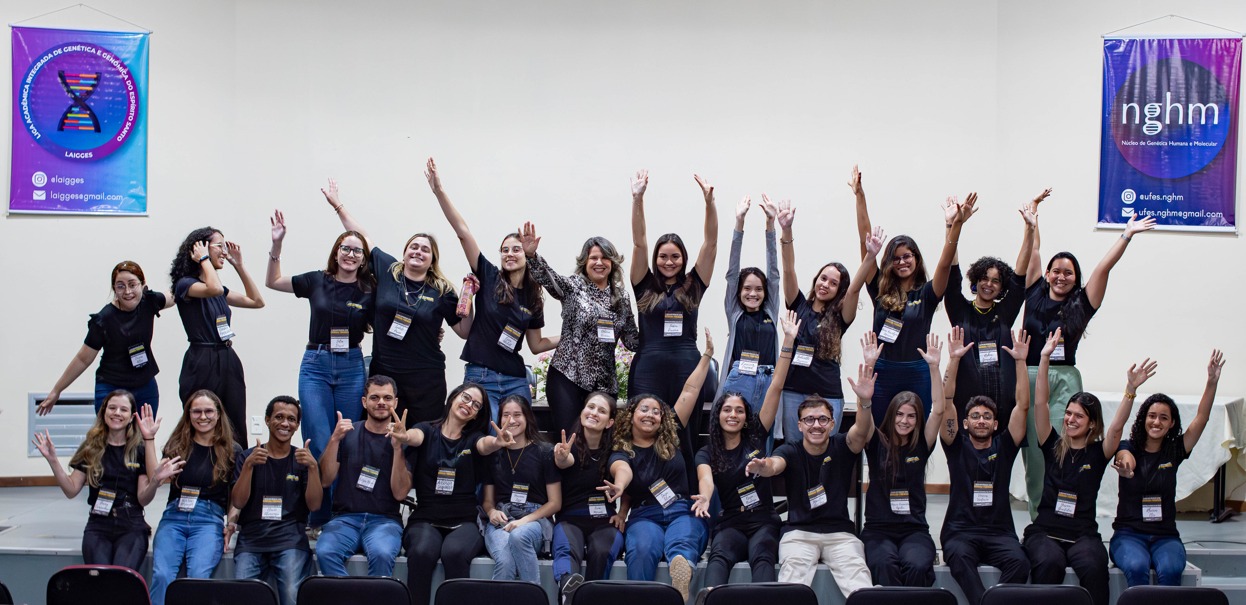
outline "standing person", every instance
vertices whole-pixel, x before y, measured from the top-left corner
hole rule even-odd
[[[171,465],[184,461],[181,472],[173,479],[165,509],[152,541],[153,564],[150,591],[153,605],[163,605],[167,587],[177,576],[184,561],[188,578],[211,578],[237,524],[225,522],[226,509],[236,470],[235,461],[243,450],[232,438],[234,432],[222,400],[209,390],[198,390],[187,399],[183,413],[163,449],[163,456]]]
[[[843,263],[829,262],[819,269],[810,286],[808,297],[800,289],[796,272],[793,226],[796,209],[788,200],[782,200],[777,207],[777,219],[782,231],[780,239],[783,263],[783,290],[786,309],[795,311],[803,327],[796,340],[791,370],[782,399],[782,436],[790,442],[797,443],[802,432],[798,427],[799,407],[809,396],[817,395],[827,400],[833,412],[834,427],[841,426],[844,402],[840,374],[843,335],[856,316],[859,296],[867,271],[873,270],[876,255],[881,248],[884,235],[880,227],[873,233],[866,254],[855,277],[851,279]],[[763,194],[763,205],[770,205],[769,198]]]
[[[552,536],[553,576],[558,585],[562,604],[570,603],[573,592],[588,578],[592,580],[608,579],[610,566],[618,559],[624,543],[622,531],[628,511],[624,506],[615,512],[615,505],[596,489],[608,478],[606,465],[612,444],[616,399],[606,393],[596,390],[587,397],[578,419],[570,433],[562,432],[563,439],[554,447],[554,460],[562,475],[562,508],[557,513]],[[582,562],[585,570],[580,572]]]
[[[937,336],[931,333],[921,354],[929,366],[931,401],[929,418],[922,416],[923,403],[912,390],[896,394],[889,404],[881,425],[870,436],[866,449],[870,485],[865,504],[866,521],[861,535],[871,576],[876,585],[928,587],[934,584],[935,546],[930,534],[926,516],[926,467],[937,440],[944,413],[949,404],[943,393],[942,378],[939,368],[942,347]],[[862,341],[866,367],[876,361],[882,347],[873,333],[866,333]]]
[[[716,490],[721,502],[722,514],[712,525],[713,540],[709,548],[708,562],[704,584],[712,588],[726,583],[731,570],[737,562],[748,560],[753,582],[775,582],[781,521],[775,509],[770,478],[750,476],[745,470],[748,462],[765,455],[767,437],[773,424],[792,357],[791,349],[801,325],[794,312],[788,310],[781,320],[784,333],[783,353],[779,355],[773,381],[769,384],[760,413],[754,412],[751,403],[742,394],[730,391],[720,396],[712,409],[709,444],[699,450],[696,457],[699,497],[691,509],[698,517],[709,518],[709,505]]]
[[[399,413],[410,412],[409,422],[431,421],[438,417],[446,397],[445,356],[440,347],[442,325],[448,325],[461,338],[467,338],[472,324],[471,314],[462,318],[456,313],[459,299],[452,284],[441,271],[439,264],[440,255],[436,239],[429,233],[418,233],[407,239],[401,261],[375,246],[371,247],[371,272],[377,280],[372,324],[378,334],[374,337],[369,376],[385,375],[395,381]],[[371,245],[367,233],[340,201],[337,183],[330,179],[328,189],[322,189],[322,193],[339,218],[344,228],[362,235],[365,249]]]
[[[857,590],[872,586],[862,543],[855,534],[855,526],[848,513],[847,503],[854,467],[873,427],[873,416],[870,412],[874,381],[873,370],[863,364],[858,368],[858,382],[848,381],[858,398],[858,409],[853,426],[845,433],[836,433],[831,405],[824,398],[810,395],[799,407],[799,425],[803,438],[798,442],[788,442],[776,449],[772,456],[750,460],[745,471],[765,477],[784,475],[789,506],[788,518],[783,527],[779,547],[779,582],[811,584],[818,564],[825,563],[845,598]]]
[[[1148,359],[1131,367],[1127,373],[1127,389],[1110,426],[1105,431],[1102,406],[1096,396],[1085,392],[1076,394],[1068,401],[1062,421],[1064,427],[1063,436],[1056,433],[1047,412],[1048,385],[1046,367],[1061,335],[1058,328],[1043,347],[1036,387],[1037,440],[1047,461],[1044,490],[1036,521],[1025,529],[1023,544],[1031,564],[1031,581],[1036,584],[1061,584],[1064,580],[1066,567],[1072,567],[1082,585],[1089,593],[1096,605],[1108,605],[1109,599],[1108,553],[1103,544],[1096,519],[1096,501],[1104,473],[1120,443],[1124,426],[1130,415],[1133,399],[1127,393],[1134,393],[1154,372],[1157,364]]]
[[[482,385],[486,390],[492,407],[488,417],[496,419],[499,402],[508,395],[519,395],[531,402],[532,394],[523,357],[519,352],[523,340],[534,355],[558,347],[559,337],[542,337],[542,329],[545,324],[543,291],[528,269],[519,234],[511,232],[503,238],[500,248],[500,268],[486,258],[465,220],[446,194],[433,159],[428,158],[425,175],[447,220],[455,231],[473,274],[481,284],[476,297],[475,315],[460,358],[466,362],[464,380]]]
[[[1186,563],[1186,552],[1175,524],[1176,477],[1179,466],[1187,459],[1207,426],[1225,360],[1221,351],[1213,349],[1207,369],[1207,379],[1195,416],[1183,433],[1177,405],[1168,395],[1157,393],[1147,398],[1141,406],[1131,428],[1130,438],[1116,456],[1123,473],[1119,481],[1119,502],[1110,545],[1111,560],[1124,573],[1129,586],[1150,584],[1150,570],[1154,567],[1159,585],[1179,586]],[[1136,391],[1126,392],[1126,398],[1134,398]]]
[[[484,526],[485,545],[494,562],[493,580],[516,580],[539,585],[540,575],[537,557],[542,545],[552,534],[551,515],[561,508],[561,477],[554,464],[552,448],[545,443],[537,427],[535,416],[527,400],[520,395],[510,395],[500,403],[497,426],[513,438],[513,442],[500,450],[493,460],[492,482],[484,485],[482,508],[487,520]]]
[[[289,396],[277,396],[268,403],[265,412],[265,422],[269,430],[269,438],[266,444],[259,444],[238,456],[236,466],[237,479],[231,492],[231,504],[240,511],[239,520],[240,527],[234,557],[236,579],[263,579],[279,594],[281,605],[295,605],[299,583],[311,573],[311,551],[305,530],[310,512],[321,507],[323,494],[318,464],[310,449],[310,439],[300,448],[291,447],[292,434],[299,429],[302,411],[299,401]]]
[[[979,395],[969,400],[961,428],[957,428],[958,415],[954,406],[945,407],[945,420],[939,434],[949,467],[950,489],[948,513],[940,534],[944,560],[970,605],[979,603],[985,589],[978,571],[979,564],[992,565],[1001,571],[1001,583],[1025,583],[1029,573],[1030,564],[1017,537],[1008,498],[1011,473],[1018,451],[1025,439],[1025,419],[1030,403],[1027,385],[1018,381],[1015,390],[1016,404],[1010,413],[1007,431],[998,431],[997,406],[990,398]],[[944,384],[945,398],[954,396],[959,360],[975,343],[963,343],[961,331],[954,330],[949,345],[949,364]],[[1014,347],[1002,349],[1012,357],[1020,376],[1030,345],[1030,337],[1021,330],[1013,334]]]
[[[191,394],[201,390],[211,391],[221,401],[233,432],[232,439],[238,443],[245,443],[246,411],[247,404],[244,371],[240,358],[233,350],[232,307],[258,309],[264,306],[262,295],[245,268],[240,246],[225,240],[221,232],[211,227],[204,227],[191,232],[183,241],[171,265],[170,278],[178,311],[189,341],[179,378],[179,398],[189,402]],[[221,283],[219,272],[227,262],[234,268],[243,284],[245,293],[230,290]]]
[[[687,381],[673,409],[651,395],[643,394],[632,396],[627,406],[618,416],[612,453],[607,464],[614,481],[603,481],[602,489],[610,502],[627,495],[632,509],[627,517],[626,546],[627,579],[652,581],[656,575],[658,562],[664,557],[667,561],[672,584],[687,602],[694,568],[706,546],[707,524],[693,514],[693,502],[701,496],[692,495],[683,456],[679,453],[679,431],[687,422],[697,402],[712,356],[713,346],[707,329],[705,353]]]
[[[615,350],[618,342],[633,352],[639,347],[639,334],[629,297],[623,285],[621,265],[624,259],[607,239],[597,236],[586,240],[578,257],[574,275],[567,277],[554,272],[537,252],[540,240],[532,222],[523,225],[520,239],[532,277],[562,304],[562,330],[558,347],[551,361],[546,390],[555,430],[570,430],[576,419],[576,411],[591,392],[600,390],[617,397],[618,387],[615,365]]]
[[[434,422],[421,422],[406,430],[405,419],[395,416],[389,434],[406,446],[407,465],[411,468],[418,507],[409,515],[403,538],[407,559],[407,584],[414,605],[427,605],[430,601],[433,572],[440,561],[446,579],[469,577],[471,559],[482,552],[484,542],[477,524],[480,486],[489,476],[490,456],[502,447],[513,443],[513,435],[492,425],[497,436],[489,436],[490,420],[481,412],[489,407],[487,393],[481,385],[468,382],[455,388],[448,396],[440,418]]]
[[[928,366],[917,351],[930,330],[931,323],[945,292],[950,269],[964,222],[977,211],[977,193],[970,193],[963,204],[950,197],[945,204],[946,233],[943,247],[934,270],[933,278],[928,280],[924,259],[915,241],[910,236],[900,235],[890,239],[877,267],[871,262],[865,275],[866,287],[874,306],[873,329],[881,342],[887,343],[876,366],[878,376],[875,394],[879,401],[891,401],[895,394],[905,390],[915,392],[925,405],[923,414],[929,416],[932,399],[929,390]],[[872,230],[860,171],[854,166],[848,184],[855,194],[857,222],[862,258],[868,254],[867,245]],[[885,409],[875,410],[875,423],[881,423]]]
[[[272,243],[266,275],[266,287],[307,299],[311,310],[308,341],[300,363],[299,380],[300,415],[307,410],[303,434],[310,442],[311,455],[317,459],[323,452],[334,428],[336,412],[352,420],[362,417],[362,403],[366,376],[360,344],[365,334],[370,331],[374,311],[376,279],[371,272],[371,255],[361,234],[349,230],[339,235],[330,251],[326,269],[289,276],[282,276],[280,260],[286,229],[283,213],[276,211],[272,219]],[[328,505],[315,508],[310,518],[311,526],[319,528],[331,517],[331,493],[327,493]]]
[[[1051,356],[1049,374],[1051,417],[1062,418],[1065,403],[1075,394],[1083,390],[1081,376],[1075,365],[1078,347],[1089,323],[1103,302],[1110,273],[1124,253],[1134,235],[1154,228],[1156,221],[1151,217],[1139,220],[1136,216],[1129,219],[1120,237],[1116,239],[1083,286],[1081,268],[1076,258],[1070,252],[1060,252],[1054,255],[1046,266],[1046,273],[1042,271],[1039,228],[1034,228],[1034,242],[1026,277],[1024,329],[1032,340],[1043,342],[1057,329],[1062,329],[1062,337]],[[1038,504],[1042,496],[1044,460],[1040,447],[1027,447],[1021,455],[1026,469],[1026,485],[1031,518],[1036,518]],[[1031,400],[1033,396],[1040,358],[1040,351],[1031,351],[1027,361]],[[1027,420],[1028,435],[1036,432],[1033,411]],[[1030,204],[1035,215],[1043,195]]]
[[[155,319],[160,311],[173,306],[173,297],[148,289],[141,266],[131,261],[122,261],[113,268],[111,275],[113,300],[90,318],[84,343],[56,383],[36,409],[37,415],[47,415],[59,400],[62,392],[88,369],[102,350],[103,355],[96,372],[94,408],[98,413],[109,394],[119,390],[131,392],[138,405],[151,404],[154,414],[158,411],[159,391],[155,376],[159,371],[151,346]]]
[[[178,472],[180,465],[169,463],[157,466],[154,442],[159,425],[150,405],[145,405],[141,416],[134,413],[134,395],[121,389],[108,395],[103,406],[97,410],[95,421],[70,461],[71,472],[67,474],[59,461],[49,433],[36,433],[33,442],[50,465],[58,486],[67,498],[76,498],[84,486],[88,486],[90,512],[83,535],[82,552],[84,563],[123,566],[140,572],[148,551],[148,538],[152,531],[144,519],[143,508],[152,500],[159,485]]]
[[[1000,347],[1012,346],[1011,331],[1024,302],[1025,278],[1030,261],[1037,218],[1029,204],[1020,209],[1025,228],[1015,271],[999,258],[984,256],[973,262],[966,271],[972,300],[961,295],[961,271],[957,259],[951,265],[945,297],[945,311],[951,324],[964,330],[963,342],[975,342],[975,349],[961,357],[955,403],[959,415],[964,418],[967,401],[975,395],[984,395],[996,402],[1001,417],[1008,417],[1014,404],[1013,395],[1017,378],[1012,361],[1002,357]],[[945,211],[949,224],[956,210],[950,199]],[[1047,189],[1036,198],[1040,200],[1048,196],[1051,190]]]
[[[366,418],[354,422],[337,412],[338,422],[319,461],[321,485],[334,485],[333,517],[323,528],[316,545],[316,555],[322,575],[347,576],[346,561],[361,549],[368,560],[368,576],[391,576],[401,543],[402,529],[399,503],[406,498],[412,484],[411,468],[405,459],[401,441],[391,435],[394,411],[400,402],[394,380],[380,374],[367,378],[363,403]]]

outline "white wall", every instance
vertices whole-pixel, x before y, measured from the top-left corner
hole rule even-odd
[[[961,239],[964,256],[1015,256],[1020,232],[1015,206],[1049,185],[1057,191],[1043,209],[1044,253],[1070,248],[1089,270],[1117,234],[1095,232],[1101,33],[1178,10],[1193,18],[1246,30],[1246,7],[1214,2],[1019,3],[966,0],[945,3],[796,1],[630,2],[181,2],[119,0],[93,5],[151,29],[150,217],[138,219],[10,216],[0,222],[0,249],[10,261],[30,268],[8,273],[8,295],[0,299],[5,335],[0,351],[0,476],[45,474],[45,462],[25,457],[26,392],[48,390],[82,340],[86,316],[107,302],[110,266],[126,257],[142,263],[153,286],[166,289],[168,263],[185,232],[209,222],[243,245],[251,273],[261,281],[269,241],[267,217],[279,206],[291,227],[282,262],[288,272],[318,268],[340,228],[317,191],[328,176],[339,178],[345,201],[382,247],[395,252],[412,232],[429,230],[441,236],[442,267],[457,281],[468,268],[420,173],[424,157],[436,155],[447,187],[486,249],[524,220],[534,220],[545,237],[541,251],[566,271],[583,238],[599,233],[630,250],[628,176],[639,167],[650,169],[649,233],[680,232],[693,248],[700,243],[702,204],[691,174],[698,171],[718,188],[721,255],[701,323],[723,336],[722,282],[735,202],[743,195],[791,198],[800,208],[795,234],[802,281],[827,259],[856,265],[855,226],[846,178],[853,163],[861,163],[876,225],[915,236],[933,259],[942,236],[941,199],[977,189],[983,208]],[[1178,392],[1199,390],[1208,349],[1223,346],[1230,363],[1221,393],[1246,393],[1246,348],[1236,339],[1246,320],[1227,309],[1243,288],[1224,276],[1244,257],[1238,238],[1149,233],[1138,238],[1118,268],[1079,358],[1088,389],[1118,389],[1127,364],[1147,354],[1161,358],[1161,372],[1148,387]],[[275,393],[293,393],[306,329],[306,303],[268,290],[268,308],[235,314],[238,350],[246,366],[253,414]],[[172,425],[184,334],[174,312],[159,320],[154,350],[160,362],[166,433]],[[35,21],[32,25],[103,28],[125,26],[77,9]],[[760,210],[749,217],[745,263],[762,264]],[[3,13],[10,22],[46,11],[43,1],[8,0]],[[845,336],[852,343],[869,324],[867,311]],[[443,348],[455,360],[461,345],[450,333]],[[70,390],[92,390],[90,373]],[[453,361],[447,379],[461,378],[461,363]],[[554,302],[548,331],[558,331]],[[846,367],[860,359],[849,346]]]

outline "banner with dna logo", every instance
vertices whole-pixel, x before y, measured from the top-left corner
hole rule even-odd
[[[12,27],[13,116],[9,211],[13,213],[53,213],[147,215],[147,128],[148,34]]]

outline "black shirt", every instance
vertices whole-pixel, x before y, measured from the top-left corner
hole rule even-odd
[[[749,447],[743,440],[735,449],[724,450],[725,458],[731,462],[731,471],[723,473],[715,472],[712,462],[711,446],[707,446],[699,449],[694,460],[697,466],[705,465],[710,468],[722,508],[722,516],[719,520],[719,524],[730,525],[735,518],[750,512],[759,511],[767,513],[774,513],[773,493],[770,478],[746,476],[745,469],[748,463],[755,458],[764,458],[764,450]],[[745,506],[743,500],[750,493],[758,499],[752,507]]]
[[[609,461],[610,467],[617,461],[626,461],[632,469],[633,477],[625,492],[630,496],[633,509],[644,506],[659,505],[659,501],[651,488],[657,487],[660,480],[675,493],[676,499],[688,499],[690,495],[685,460],[678,450],[669,460],[663,461],[657,455],[654,447],[645,447],[633,446],[635,457],[629,459],[625,451],[616,451],[611,454]]]
[[[941,441],[949,465],[950,489],[948,511],[941,533],[941,541],[945,542],[957,532],[1016,535],[1008,498],[1012,467],[1019,450],[1009,431],[996,434],[987,448],[980,450],[974,447],[968,433],[962,429],[950,445]],[[989,484],[991,496],[991,506],[973,506],[975,483]]]
[[[759,365],[766,366],[773,366],[776,362],[776,353],[777,331],[774,321],[760,308],[758,311],[744,312],[737,321],[735,325],[733,350],[729,362],[739,361],[744,350],[759,353]]]
[[[784,475],[789,506],[788,518],[782,529],[783,534],[795,530],[817,533],[855,533],[855,524],[848,515],[847,500],[858,455],[847,446],[847,434],[831,435],[826,452],[816,455],[809,454],[805,449],[803,442],[785,444],[774,451],[773,456],[784,459],[787,464]],[[826,499],[825,503],[811,510],[811,490],[820,486],[823,491],[817,497]]]
[[[1082,449],[1069,449],[1062,460],[1056,460],[1056,446],[1060,437],[1053,428],[1048,438],[1041,446],[1045,462],[1044,485],[1035,525],[1053,537],[1068,540],[1075,540],[1082,535],[1098,535],[1098,524],[1095,517],[1097,496],[1109,459],[1104,454],[1102,442],[1092,442]],[[1071,515],[1065,508],[1066,503],[1073,505]],[[1069,495],[1074,497],[1076,501],[1070,502]]]
[[[444,437],[439,426],[429,422],[420,422],[414,428],[423,431],[424,442],[418,448],[407,448],[406,457],[413,474],[413,483],[417,496],[418,507],[409,517],[409,522],[415,520],[449,524],[469,522],[477,517],[478,500],[476,495],[478,486],[488,479],[492,459],[478,452],[477,443],[484,436],[480,433],[466,433],[455,439]],[[453,485],[449,493],[437,494],[437,484],[439,473],[447,480],[453,474]]]
[[[925,473],[930,451],[925,436],[914,433],[912,448],[900,448],[901,459],[894,470],[887,467],[888,451],[883,442],[885,437],[877,432],[865,448],[869,465],[869,489],[866,496],[865,511],[866,515],[865,528],[889,532],[905,532],[917,529],[928,532],[928,524],[925,516],[927,497],[925,489]],[[893,512],[897,510],[903,511],[902,500],[907,502],[908,514]],[[893,511],[893,499],[896,507]]]
[[[547,484],[561,483],[561,475],[554,464],[552,448],[544,444],[532,443],[518,450],[503,448],[493,455],[494,462],[492,476],[495,505],[511,502],[515,486],[527,486],[526,503],[545,505],[548,501]]]
[[[633,289],[638,304],[647,292],[654,291],[662,294],[655,306],[646,312],[638,313],[637,319],[640,341],[637,353],[652,350],[697,349],[697,322],[699,311],[699,304],[707,287],[694,268],[674,284],[667,285],[661,282],[651,269],[646,275]],[[688,294],[697,305],[696,309],[688,310],[675,296],[676,291],[682,287],[686,280],[692,280]],[[679,336],[665,336],[665,325],[668,314],[679,314],[681,332]]]
[[[480,289],[475,296],[475,315],[461,355],[461,360],[491,369],[507,376],[518,377],[527,376],[523,357],[519,353],[527,330],[543,328],[545,324],[543,311],[528,307],[524,301],[533,294],[522,288],[514,288],[513,299],[509,305],[498,304],[496,290],[500,280],[504,279],[497,267],[488,261],[483,253],[478,256],[475,274],[480,282]],[[503,347],[500,341],[503,333],[509,326],[509,338],[514,338],[515,344],[509,347]]]
[[[91,486],[87,483],[89,489],[88,504],[94,508],[100,489],[112,491],[115,495],[113,508],[117,509],[127,503],[139,509],[143,508],[138,499],[138,477],[147,473],[144,444],[139,444],[136,449],[136,462],[125,461],[125,445],[107,445],[101,458],[102,474],[99,480],[99,486]],[[86,464],[75,464],[70,467],[88,475],[88,470]]]
[[[365,293],[358,283],[343,283],[323,271],[312,271],[291,277],[294,295],[308,299],[311,308],[308,344],[330,346],[331,328],[349,328],[349,347],[358,347],[372,318],[375,299],[372,293]]]
[[[821,358],[826,353],[820,349],[818,334],[818,326],[824,314],[832,312],[826,308],[822,314],[815,312],[811,301],[805,298],[803,292],[799,292],[787,309],[795,311],[801,326],[793,346],[797,349],[803,346],[812,347],[814,352],[811,364],[807,367],[792,363],[783,389],[803,394],[817,394],[828,399],[843,399],[843,392],[840,377],[840,362]],[[838,332],[842,336],[848,325],[843,319],[842,314],[836,314],[829,320],[839,322]]]
[[[901,320],[902,325],[894,342],[884,346],[880,355],[882,360],[901,362],[923,360],[917,349],[924,349],[933,317],[942,298],[935,294],[933,282],[928,281],[920,287],[907,293],[905,306],[903,312],[892,312],[883,307],[879,300],[879,283],[881,272],[880,270],[866,286],[869,294],[874,301],[873,331],[878,334],[880,342],[885,342],[882,337],[884,326],[888,318]]]
[[[1042,344],[1046,342],[1047,337],[1057,329],[1065,327],[1062,310],[1066,307],[1065,303],[1073,304],[1073,300],[1058,301],[1052,300],[1049,295],[1049,286],[1046,280],[1041,278],[1025,290],[1026,313],[1023,322],[1023,327],[1029,335],[1032,343],[1027,359],[1027,366],[1036,366],[1040,365]],[[1070,334],[1067,329],[1062,332],[1065,356],[1063,360],[1050,359],[1050,365],[1075,365],[1077,349],[1083,334]],[[1085,288],[1080,288],[1075,295],[1085,314],[1085,321],[1089,321],[1097,311],[1088,298]]]
[[[188,338],[188,342],[217,344],[226,341],[220,335],[217,320],[223,316],[227,324],[231,321],[232,311],[227,302],[228,288],[223,286],[223,294],[208,298],[198,298],[189,296],[190,286],[203,281],[196,277],[186,276],[178,280],[174,287],[174,296],[178,311]]]
[[[363,420],[353,422],[354,429],[339,441],[338,454],[339,469],[335,481],[333,500],[333,513],[367,513],[387,516],[401,522],[399,500],[395,498],[390,485],[394,453],[390,438],[367,430]],[[370,491],[366,489],[367,479],[361,483],[360,478],[366,468],[375,481]],[[401,471],[410,472],[409,461]]]
[[[98,313],[90,315],[85,345],[102,353],[95,380],[134,390],[145,385],[159,372],[151,346],[155,318],[167,303],[164,293],[145,290],[134,310],[126,312],[111,304],[106,305]],[[134,359],[140,352],[145,359]],[[135,348],[142,346],[141,352]],[[134,361],[140,362],[137,368]]]
[[[1015,274],[1009,283],[1007,295],[986,311],[976,308],[972,300],[961,295],[961,274],[959,265],[951,265],[945,299],[945,310],[951,324],[964,329],[964,343],[975,343],[971,351],[961,358],[957,377],[955,402],[961,417],[969,399],[976,395],[988,395],[997,405],[1000,417],[1007,418],[1015,403],[1016,368],[1014,360],[1003,348],[1013,346],[1011,329],[1024,303],[1025,276]],[[983,363],[982,351],[993,344],[997,360],[992,363]],[[1041,349],[1042,343],[1032,343]],[[1006,430],[1006,424],[999,429]]]
[[[226,482],[215,482],[215,472],[216,456],[214,447],[200,445],[192,441],[190,454],[187,458],[181,473],[177,475],[171,485],[167,502],[174,502],[180,500],[183,490],[194,488],[199,490],[198,500],[216,502],[223,510],[228,510],[229,495],[237,474],[231,470]],[[235,461],[242,451],[239,445],[233,444],[231,463]],[[231,464],[231,469],[236,468],[236,464]]]
[[[1164,452],[1147,452],[1141,447],[1135,447],[1128,441],[1122,441],[1121,448],[1132,452],[1136,461],[1134,477],[1130,478],[1119,477],[1119,495],[1117,515],[1113,525],[1113,529],[1125,529],[1154,536],[1178,536],[1175,520],[1175,497],[1178,467],[1190,456],[1183,446],[1179,447],[1177,455],[1170,455]],[[1143,500],[1148,497],[1159,497],[1162,518],[1158,521],[1145,521]]]
[[[377,248],[372,249],[372,269],[378,280],[374,319],[373,358],[394,372],[410,372],[422,370],[445,370],[445,354],[441,351],[438,334],[444,322],[453,327],[461,320],[456,313],[458,295],[451,289],[442,295],[431,283],[410,281],[400,270],[397,280],[389,268],[398,260]],[[410,326],[401,340],[389,335],[398,312],[410,319]]]
[[[252,467],[250,498],[239,514],[240,531],[235,552],[277,552],[291,549],[310,550],[304,527],[307,523],[309,510],[306,499],[308,468],[295,462],[295,452],[297,448],[292,447],[288,455],[283,458],[269,457],[266,463]],[[280,498],[280,520],[267,520],[262,517],[265,498]],[[245,461],[254,448],[245,451],[236,458],[235,476],[241,476]]]
[[[577,452],[575,461],[570,467],[560,470],[563,505],[561,510],[568,511],[575,509],[587,510],[589,500],[605,494],[597,489],[603,485],[603,480],[608,474],[606,459],[610,457],[609,444],[602,444],[601,448],[589,452],[586,460]],[[615,503],[603,502],[607,508],[607,516],[613,515],[615,511]]]

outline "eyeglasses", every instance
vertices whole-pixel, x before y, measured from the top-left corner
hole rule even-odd
[[[807,416],[800,419],[800,423],[808,427],[816,426],[828,426],[832,420],[832,418],[828,416]]]
[[[200,416],[206,418],[213,418],[218,415],[216,409],[192,409],[189,413],[193,416]]]
[[[899,256],[893,256],[891,261],[898,263],[902,262],[906,263],[911,261],[916,257],[911,253],[906,253]]]
[[[359,247],[354,247],[342,244],[338,247],[338,251],[343,255],[352,256],[362,257],[364,253],[364,249]]]
[[[994,420],[994,416],[991,414],[973,413],[968,416],[970,420],[981,420],[990,421]]]
[[[472,407],[473,410],[479,411],[482,407],[482,402],[473,398],[472,396],[465,392],[460,394],[460,400]]]
[[[223,243],[215,243],[209,244],[209,247],[218,248],[216,249],[224,250],[226,247],[225,243],[221,242]]]
[[[141,290],[143,283],[136,281],[131,281],[127,282],[116,282],[114,285],[114,290],[118,292],[124,292],[134,290]]]

